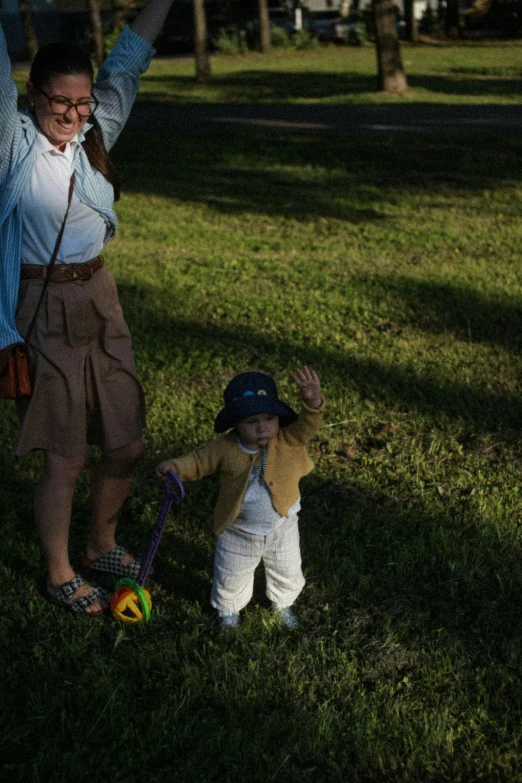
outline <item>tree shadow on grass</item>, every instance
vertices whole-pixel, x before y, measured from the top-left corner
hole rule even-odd
[[[253,168],[229,166],[221,169],[214,163],[210,168],[200,174],[194,171],[191,176],[179,170],[172,176],[167,175],[155,180],[154,193],[163,197],[206,205],[221,213],[229,215],[244,212],[260,212],[267,215],[292,217],[299,220],[327,217],[353,224],[375,221],[386,221],[388,217],[385,212],[377,207],[375,194],[360,192],[355,193],[350,177],[322,176],[315,181],[297,177],[285,172],[269,172]],[[126,189],[131,191],[132,187],[127,180]]]
[[[195,143],[194,136],[177,135],[173,138],[155,137],[153,143],[144,148],[142,134],[129,134],[124,160],[118,159],[125,191],[150,194],[208,205],[220,212],[232,214],[248,211],[258,211],[264,214],[293,216],[299,219],[327,216],[353,223],[387,218],[377,204],[376,194],[357,187],[358,170],[362,161],[344,170],[343,162],[350,154],[349,145],[334,144],[327,157],[312,140],[295,140],[281,139],[275,147],[269,140],[255,141],[247,135],[231,136],[218,134],[198,139],[202,144]],[[289,167],[312,166],[314,170],[289,172]]]
[[[519,97],[522,93],[522,79],[516,77],[510,78],[484,78],[479,75],[475,78],[464,78],[459,75],[445,77],[436,75],[420,75],[407,73],[409,88],[419,88],[435,93],[442,93],[447,95],[480,97],[491,96],[497,96],[502,98],[511,97]]]
[[[214,358],[219,358],[220,372],[226,377],[241,369],[260,367],[277,375],[282,370],[306,362],[317,369],[324,379],[344,388],[345,393],[408,412],[413,411],[427,417],[457,419],[477,435],[506,429],[519,430],[522,408],[520,396],[507,391],[493,391],[485,385],[471,385],[456,375],[450,380],[420,372],[413,366],[398,366],[370,358],[355,357],[333,346],[311,346],[296,335],[263,334],[240,326],[230,327],[211,321],[207,324],[177,318],[173,310],[171,292],[152,286],[135,286],[124,282],[119,285],[121,300],[133,333],[137,360],[152,376],[173,366],[183,368],[187,355],[195,359],[194,367],[212,368]],[[465,287],[399,278],[380,278],[354,280],[353,286],[360,285],[368,297],[387,295],[405,300],[415,326],[432,332],[453,331],[457,337],[499,345],[518,355],[520,351],[520,306],[517,300],[499,301]],[[158,573],[164,588],[184,596],[197,595],[202,604],[207,600],[208,584],[198,576],[209,566],[208,546],[188,544],[184,530],[191,528],[193,518],[199,519],[201,506],[206,507],[205,527],[198,530],[200,536],[211,530],[211,504],[207,488],[193,492],[195,504],[181,507],[182,526],[172,549],[178,553],[172,562],[166,557]],[[8,446],[0,457],[1,492],[4,521],[8,535],[26,537],[16,556],[6,549],[4,565],[15,563],[20,569],[35,545],[32,503],[34,476],[24,468],[20,470]],[[121,533],[127,545],[139,551],[149,536],[159,502],[158,487],[150,481],[154,465],[148,464],[143,467],[134,491],[140,502],[123,511]],[[86,478],[75,506],[72,544],[79,555],[86,533],[85,521],[88,516],[88,487]],[[16,430],[9,402],[3,402],[3,433]],[[197,444],[188,443],[172,446],[187,449]],[[201,382],[189,376],[184,381],[191,384]],[[151,512],[142,513],[147,503],[152,503]],[[134,520],[147,517],[146,525]],[[175,381],[179,385],[184,379],[183,374]]]
[[[219,91],[219,102],[235,102],[320,100],[345,97],[374,92],[377,87],[376,76],[347,71],[336,73],[313,71],[313,64],[310,71],[247,70],[224,75],[215,75],[212,81],[213,92]],[[447,95],[480,97],[484,96],[513,97],[520,95],[522,88],[522,82],[519,77],[493,76],[486,78],[481,74],[428,75],[416,74],[407,70],[408,86],[413,89],[418,88]],[[197,96],[192,99],[190,94],[196,85],[192,76],[151,74],[142,76],[142,82],[147,88],[147,94],[140,98],[141,104],[165,103],[165,92],[153,90],[155,84],[164,85],[171,94],[184,96],[188,101],[199,102]]]
[[[522,351],[522,298],[518,295],[507,295],[489,296],[468,286],[429,280],[421,280],[399,275],[379,275],[374,277],[358,276],[352,283],[353,287],[362,290],[367,298],[382,301],[382,297],[389,299],[399,314],[396,321],[398,325],[407,324],[434,334],[450,332],[458,339],[473,344],[498,345],[519,356]]]
[[[99,742],[118,776],[138,781],[152,771],[152,780],[166,780],[175,768],[175,780],[268,780],[284,766],[282,780],[326,783],[347,781],[431,781],[488,778],[484,744],[509,756],[518,741],[505,722],[516,727],[520,719],[520,667],[522,623],[518,606],[522,585],[520,540],[497,532],[495,520],[470,514],[464,499],[449,508],[437,498],[408,499],[408,487],[371,490],[358,478],[327,478],[329,467],[319,463],[316,473],[302,481],[301,548],[308,584],[296,605],[302,628],[294,634],[263,623],[263,615],[252,605],[239,632],[224,638],[210,622],[201,623],[162,595],[157,600],[152,622],[125,631],[107,629],[107,622],[82,626],[57,622],[16,624],[10,612],[5,625],[18,644],[5,649],[8,668],[9,730],[19,732],[3,760],[24,770],[27,756],[39,759],[39,775],[68,781],[81,758],[81,780],[101,780],[98,755],[86,752],[93,740],[79,729],[106,709],[107,719]],[[174,533],[161,542],[167,557],[185,556]],[[446,734],[457,731],[464,749],[455,751]],[[443,732],[426,732],[426,721],[439,721]],[[125,726],[126,743],[122,743],[122,715],[132,714]],[[63,730],[63,710],[67,709],[68,731]],[[197,601],[188,584],[188,601]],[[114,638],[126,640],[118,648]],[[465,749],[474,741],[473,754]]]
[[[308,585],[297,604],[302,629],[293,637],[273,627],[266,628],[255,605],[250,610],[244,634],[224,640],[186,613],[182,601],[200,602],[204,612],[211,613],[203,571],[210,569],[213,538],[208,519],[209,481],[188,486],[187,506],[181,505],[162,541],[157,584],[164,592],[153,593],[155,614],[150,625],[124,635],[127,643],[116,649],[116,630],[107,631],[108,622],[89,626],[87,645],[73,646],[87,631],[63,624],[62,617],[38,623],[32,606],[21,624],[7,605],[2,608],[12,643],[6,649],[6,666],[18,685],[15,703],[10,692],[9,729],[23,739],[8,749],[8,762],[22,766],[29,748],[32,757],[54,743],[53,767],[44,755],[39,773],[70,780],[72,763],[77,763],[86,719],[92,726],[102,710],[110,710],[100,742],[120,775],[146,775],[145,753],[161,753],[162,775],[175,768],[178,779],[248,779],[265,781],[284,763],[285,779],[327,783],[348,779],[441,781],[439,764],[457,767],[460,779],[476,779],[469,767],[484,773],[481,745],[473,754],[449,752],[446,736],[416,758],[416,772],[399,772],[393,765],[398,754],[405,763],[425,740],[425,721],[434,717],[446,722],[444,731],[458,729],[461,743],[470,742],[482,731],[494,749],[508,717],[515,726],[520,719],[520,657],[522,629],[518,600],[522,591],[521,543],[514,525],[504,529],[492,515],[486,516],[460,488],[438,498],[435,487],[420,496],[408,480],[368,488],[357,468],[345,472],[348,456],[332,476],[332,464],[319,459],[316,472],[302,481],[301,538]],[[157,330],[161,331],[166,357],[195,349],[224,351],[232,361],[251,358],[282,365],[307,346],[281,345],[279,339],[215,327],[201,328],[167,317],[168,298],[149,312],[147,290],[139,290],[143,318],[151,329],[137,339],[154,364]],[[312,360],[344,381],[352,370],[359,385],[364,375],[361,363],[316,348]],[[14,571],[17,584],[27,581],[28,563],[20,554],[12,561],[4,545],[0,562]],[[97,754],[81,753],[83,779],[100,779]],[[130,697],[134,711],[122,746],[121,716],[128,712]],[[0,472],[13,483],[11,459],[0,454]],[[151,484],[138,487],[144,507],[156,493]],[[111,691],[95,686],[97,676],[123,685]],[[516,740],[502,733],[502,752],[509,753]],[[150,730],[156,704],[162,707],[163,735],[157,719]],[[406,378],[397,370],[398,391],[406,393]],[[476,729],[474,705],[487,714]],[[62,731],[65,708],[74,733]],[[427,404],[437,413],[439,401],[428,396]],[[391,383],[384,371],[374,382]],[[395,748],[382,750],[383,735]],[[230,736],[241,752],[230,751]],[[133,292],[124,285],[122,300]],[[395,390],[383,388],[393,402]],[[71,735],[77,737],[72,758]],[[207,528],[207,546],[200,535]],[[28,721],[27,703],[34,714]]]
[[[455,487],[446,496],[439,496],[436,487],[426,490],[422,499],[412,496],[408,482],[370,489],[360,482],[356,465],[352,467],[345,481],[338,478],[323,478],[319,473],[329,471],[319,463],[315,473],[303,480],[303,498],[300,524],[304,557],[313,584],[322,584],[322,599],[330,600],[344,617],[342,621],[350,625],[350,606],[357,613],[367,613],[370,624],[378,617],[382,622],[381,631],[390,621],[397,629],[411,625],[417,628],[413,636],[426,639],[424,633],[444,629],[443,644],[457,642],[470,652],[486,648],[497,650],[508,640],[522,637],[522,623],[518,606],[522,585],[522,548],[515,521],[509,530],[495,518],[487,518],[476,513],[469,493]]]
[[[311,134],[303,136],[279,136],[219,133],[209,134],[188,133],[163,134],[127,132],[115,155],[125,191],[159,196],[207,205],[226,214],[248,211],[286,216],[302,220],[324,217],[331,217],[352,223],[388,219],[381,202],[402,204],[421,194],[461,192],[463,196],[518,182],[520,169],[516,164],[521,143],[507,139],[500,145],[492,145],[490,140],[477,140],[471,147],[467,141],[416,136],[409,138],[408,145],[393,135],[384,138],[342,136],[326,138]]]
[[[302,628],[289,650],[294,666],[301,662],[297,646],[302,635],[307,641],[308,658],[314,660],[316,640],[329,675],[328,700],[341,724],[354,727],[341,736],[337,722],[328,728],[311,711],[307,716],[307,729],[296,736],[307,701],[284,689],[275,692],[271,687],[249,698],[239,698],[233,712],[209,693],[205,709],[208,724],[248,736],[257,724],[256,743],[242,758],[243,773],[256,763],[260,780],[273,756],[259,725],[276,719],[281,735],[292,739],[291,779],[307,779],[306,768],[330,758],[334,766],[324,780],[335,779],[335,769],[362,771],[365,742],[376,742],[364,713],[354,722],[353,710],[378,702],[381,713],[397,714],[396,742],[403,759],[410,757],[399,724],[408,714],[409,690],[428,706],[436,699],[436,710],[448,710],[450,714],[471,709],[475,696],[475,672],[493,667],[477,700],[488,704],[488,725],[503,725],[506,709],[517,722],[520,710],[518,694],[522,624],[518,607],[522,586],[521,545],[515,534],[500,536],[495,520],[471,514],[463,497],[454,503],[432,496],[420,502],[408,498],[408,487],[401,488],[370,490],[356,478],[345,481],[321,477],[324,467],[319,464],[317,472],[303,481],[303,508],[300,522],[303,559],[309,583],[296,604]],[[199,758],[198,773],[208,769],[197,749],[203,740],[191,729],[191,752],[177,757],[181,767]],[[250,605],[247,617],[262,645],[267,632],[262,629],[256,605]],[[258,572],[254,602],[267,607],[262,570]],[[450,753],[443,763],[465,769],[471,762]],[[218,770],[226,754],[216,741],[212,760]],[[423,731],[413,713],[409,717],[412,734]],[[231,641],[231,652],[241,649],[242,635]],[[278,664],[285,668],[288,655],[281,651]],[[432,780],[430,772],[423,770],[417,779]],[[247,646],[249,660],[253,663],[257,655]],[[351,666],[352,678],[343,677],[347,666]],[[342,649],[346,653],[341,660],[333,653]],[[505,691],[506,677],[515,687]],[[387,769],[386,755],[379,762]]]
[[[223,103],[239,101],[253,102],[266,100],[281,101],[305,99],[316,100],[354,94],[366,93],[376,89],[376,76],[364,75],[353,72],[337,73],[328,73],[317,71],[296,72],[265,70],[248,70],[225,75],[214,75],[212,82],[212,91],[221,90],[220,99]],[[194,86],[193,76],[177,76],[149,74],[142,77],[142,83],[147,86],[147,94],[139,101],[145,103],[154,103],[154,95],[148,89],[155,84],[163,84],[175,93],[177,89],[189,95]],[[161,97],[162,93],[158,91],[157,96]]]
[[[211,321],[208,325],[177,318],[173,314],[170,294],[157,289],[121,283],[119,287],[124,310],[128,311],[131,332],[136,318],[135,349],[138,363],[141,355],[149,370],[164,370],[170,366],[183,367],[183,356],[197,356],[204,366],[212,366],[213,357],[219,357],[221,368],[229,368],[230,375],[244,368],[259,366],[276,373],[282,368],[294,367],[304,362],[314,367],[325,379],[332,378],[343,382],[347,393],[358,393],[361,398],[378,401],[406,411],[414,410],[428,416],[458,418],[480,433],[505,427],[519,427],[522,408],[520,397],[509,392],[495,392],[483,385],[471,385],[464,379],[442,380],[434,374],[418,372],[414,365],[399,366],[380,361],[375,358],[358,358],[334,346],[314,346],[288,332],[282,340],[280,335],[257,333],[251,328],[226,326]],[[147,330],[138,327],[146,322]],[[476,312],[476,321],[480,322],[480,314]]]

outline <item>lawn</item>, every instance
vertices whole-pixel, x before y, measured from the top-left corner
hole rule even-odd
[[[431,46],[402,43],[402,58],[410,89],[404,96],[388,96],[375,92],[377,66],[374,46],[351,47],[323,46],[315,50],[273,50],[270,57],[254,52],[244,55],[211,57],[213,81],[211,86],[201,86],[194,83],[194,64],[191,58],[154,60],[143,80],[138,102],[145,104],[170,102],[203,103],[374,103],[389,102],[482,103],[522,103],[522,39],[507,41]],[[21,92],[25,89],[27,70],[16,70],[15,78]]]
[[[192,62],[177,63],[169,60],[157,60],[144,78],[139,102],[161,102],[165,101],[235,103],[375,103],[388,102],[483,103],[522,103],[522,41],[452,46],[402,45],[402,58],[410,89],[406,95],[399,97],[375,93],[377,65],[374,46],[350,47],[329,46],[310,51],[275,50],[268,59],[260,53],[212,58],[213,82],[211,88],[203,88],[193,83],[194,66]]]
[[[273,623],[260,580],[238,633],[221,634],[209,602],[214,542],[210,521],[217,485],[213,478],[187,486],[187,499],[171,515],[150,584],[154,605],[151,623],[124,627],[107,618],[74,620],[41,599],[43,567],[34,531],[31,500],[40,465],[38,454],[17,460],[10,454],[16,426],[12,404],[0,405],[3,544],[0,558],[3,592],[0,627],[2,694],[0,757],[7,780],[61,783],[236,781],[295,783],[522,781],[522,630],[521,347],[521,139],[288,134],[158,133],[125,133],[113,154],[123,179],[119,232],[105,256],[116,276],[148,402],[147,448],[121,521],[121,542],[136,550],[144,549],[162,501],[153,466],[209,439],[224,387],[234,373],[252,367],[273,373],[286,400],[298,404],[289,372],[305,361],[319,372],[328,402],[326,419],[310,450],[316,470],[302,482],[301,536],[307,585],[297,605],[301,628],[292,634]],[[304,55],[286,53],[267,60],[215,59],[216,84],[206,92],[189,84],[190,66],[155,62],[141,98],[157,100],[154,84],[184,100],[233,100],[227,79],[236,67],[241,81],[239,100],[251,100],[262,87],[277,93],[280,72],[296,73]],[[478,75],[478,68],[514,68],[519,47],[487,47],[494,57],[486,63],[479,46],[428,50],[443,69],[440,84],[467,82],[471,86],[446,98],[492,101],[489,83],[503,82],[495,101],[520,101],[518,75]],[[77,489],[70,550],[79,561],[89,510],[87,473]],[[326,83],[339,84],[342,78],[325,64],[338,50],[326,50],[321,67]],[[349,51],[342,56],[365,59],[368,50]],[[333,99],[326,87],[318,98]]]

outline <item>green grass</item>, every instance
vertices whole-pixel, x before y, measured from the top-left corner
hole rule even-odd
[[[519,103],[522,99],[521,46],[492,45],[472,46],[410,46],[403,44],[402,55],[410,89],[404,97],[386,96],[375,92],[376,82],[376,59],[374,46],[354,47],[324,47],[311,51],[275,51],[268,60],[262,54],[250,53],[245,56],[212,58],[213,82],[211,88],[201,88],[193,83],[194,65],[189,62],[173,66],[172,62],[157,60],[144,78],[140,102],[160,102],[174,100],[183,102],[270,103],[380,103],[384,101],[402,102],[471,103]]]
[[[194,83],[194,64],[190,57],[180,61],[156,58],[143,78],[139,103],[160,103],[174,101],[190,103],[281,103],[332,103],[432,102],[439,103],[520,103],[522,99],[521,61],[522,41],[511,41],[434,46],[402,44],[402,58],[410,89],[405,96],[389,96],[375,92],[377,66],[374,46],[352,47],[328,46],[309,51],[273,50],[269,57],[252,51],[245,55],[212,57],[213,83],[209,88]],[[15,76],[20,90],[25,89],[26,71],[16,71]]]
[[[69,783],[171,781],[350,783],[376,781],[522,781],[522,624],[519,608],[522,591],[521,380],[521,141],[517,139],[350,136],[126,133],[114,152],[124,185],[119,235],[107,248],[107,260],[116,276],[148,402],[147,448],[121,522],[121,542],[142,551],[162,501],[153,470],[158,461],[208,440],[225,385],[233,373],[252,367],[273,373],[286,400],[298,403],[288,372],[305,361],[319,372],[329,404],[325,423],[310,449],[317,469],[302,482],[302,546],[307,585],[297,604],[302,629],[293,634],[275,626],[269,613],[261,576],[239,632],[222,637],[209,604],[213,547],[211,515],[216,493],[215,479],[187,486],[187,497],[170,518],[150,585],[154,604],[151,624],[121,627],[110,619],[74,620],[41,600],[43,568],[32,523],[32,494],[39,468],[38,455],[15,460],[10,453],[17,423],[10,402],[0,406],[3,545],[0,556],[3,593],[0,628],[3,715],[0,753],[7,780]],[[81,552],[89,510],[87,474],[77,489],[70,547],[76,562]]]

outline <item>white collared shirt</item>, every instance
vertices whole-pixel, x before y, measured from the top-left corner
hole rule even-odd
[[[32,115],[26,110],[17,110],[18,90],[12,78],[11,67],[3,30],[0,23],[0,349],[23,340],[15,325],[19,290],[23,226],[20,209],[20,200],[29,183],[36,160],[36,141],[39,130]],[[93,95],[100,101],[96,113],[107,152],[112,149],[126,123],[137,93],[141,76],[149,65],[155,49],[127,25],[99,70],[93,88]],[[76,175],[75,191],[82,202],[98,212],[105,222],[105,244],[114,236],[117,226],[117,216],[114,210],[114,189],[101,173],[92,167],[82,144],[89,122],[78,133],[78,145],[75,150],[74,167]]]
[[[277,512],[272,503],[270,490],[263,477],[264,468],[266,464],[266,447],[263,452],[261,462],[252,470],[248,486],[242,501],[238,516],[232,526],[237,529],[250,534],[267,536],[278,528],[287,518]],[[299,498],[289,510],[288,517],[297,516],[301,507]],[[264,449],[251,450],[246,448],[238,436],[237,443],[240,449],[248,454],[256,454]]]
[[[22,263],[46,265],[50,262],[67,207],[69,184],[73,169],[74,152],[78,142],[76,137],[66,144],[65,151],[61,152],[49,142],[42,132],[38,132],[36,143],[37,159],[28,184],[20,200],[23,229],[22,234]],[[99,255],[103,249],[106,230],[106,223],[100,213],[80,201],[73,191],[70,209],[56,263],[83,263]]]

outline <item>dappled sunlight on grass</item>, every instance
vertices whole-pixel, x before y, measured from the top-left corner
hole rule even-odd
[[[268,57],[253,53],[243,56],[213,58],[213,83],[204,89],[193,82],[193,63],[179,64],[157,60],[144,78],[139,102],[153,102],[166,100],[226,103],[284,102],[297,103],[315,102],[328,103],[407,102],[412,101],[502,103],[517,103],[522,101],[520,47],[484,46],[447,46],[443,47],[411,46],[403,44],[402,53],[410,88],[406,96],[387,96],[375,92],[376,78],[376,61],[374,47],[329,47],[309,52],[275,51]]]
[[[354,47],[329,46],[310,51],[273,50],[268,57],[252,51],[245,55],[212,57],[213,82],[208,86],[196,85],[194,78],[194,63],[190,57],[181,60],[156,58],[142,80],[138,102],[144,104],[172,102],[201,103],[380,103],[428,102],[445,103],[522,103],[521,56],[522,47],[519,42],[433,46],[427,45],[412,45],[402,42],[402,56],[410,88],[405,96],[386,95],[376,92],[376,60],[374,46]],[[25,93],[26,71],[16,71],[15,76],[20,92]]]
[[[302,481],[301,537],[307,585],[297,604],[301,629],[292,635],[274,624],[261,577],[237,634],[221,635],[209,601],[214,543],[211,519],[218,486],[215,477],[186,486],[187,496],[169,518],[151,580],[152,622],[129,627],[101,618],[77,622],[41,600],[43,566],[34,531],[32,496],[41,463],[39,454],[15,460],[11,451],[17,423],[12,404],[0,405],[3,546],[0,554],[3,594],[0,629],[4,672],[1,749],[3,765],[12,779],[92,782],[237,781],[301,783],[487,781],[520,781],[522,532],[521,443],[522,306],[521,139],[305,135],[301,134],[125,133],[113,154],[123,181],[119,232],[104,254],[116,278],[148,404],[145,452],[121,520],[121,541],[134,551],[143,551],[163,498],[154,471],[157,462],[208,441],[227,381],[238,371],[257,368],[274,374],[283,399],[299,403],[289,372],[306,362],[320,373],[327,400],[326,420],[309,448],[316,470]],[[77,488],[70,539],[75,563],[80,559],[90,514],[88,472]]]

